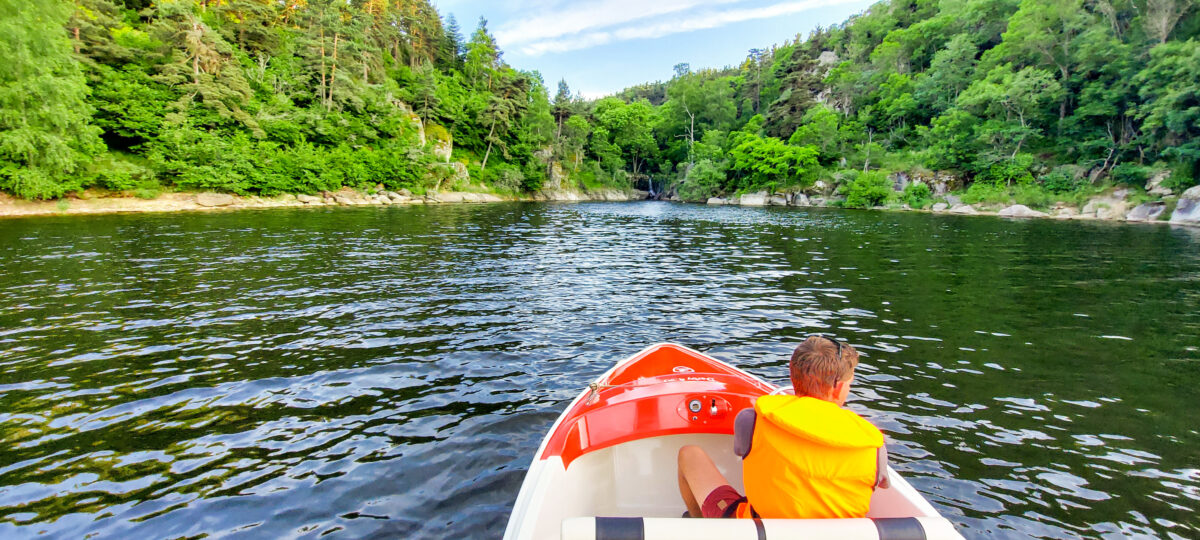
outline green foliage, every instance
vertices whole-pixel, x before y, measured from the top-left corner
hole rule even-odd
[[[697,71],[682,63],[669,81],[636,86],[609,98],[587,102],[561,81],[553,98],[540,74],[509,67],[484,19],[465,41],[453,16],[444,23],[428,0],[307,2],[51,0],[42,3],[0,0],[0,48],[7,52],[0,68],[0,189],[26,197],[55,197],[92,184],[120,191],[183,188],[252,193],[304,192],[380,183],[417,190],[447,187],[449,168],[435,165],[415,137],[417,121],[424,124],[428,141],[451,141],[472,177],[502,190],[540,190],[552,166],[567,172],[569,185],[617,187],[670,176],[688,197],[809,185],[820,175],[852,170],[950,169],[975,182],[978,196],[1034,201],[1086,192],[1080,173],[1050,168],[1065,163],[1111,171],[1111,181],[1138,185],[1148,164],[1172,170],[1167,187],[1182,189],[1200,180],[1200,13],[1183,1],[981,0],[876,4],[848,21],[771,48],[753,49],[738,66]],[[122,159],[99,159],[109,148],[149,171],[132,174]],[[923,203],[919,192],[904,199]],[[878,202],[861,196],[855,204]]]
[[[513,192],[520,190],[526,181],[524,172],[518,167],[508,164],[499,164],[488,169],[484,172],[482,180],[487,183],[501,190]]]
[[[1044,189],[1050,193],[1059,194],[1069,193],[1077,191],[1087,185],[1086,181],[1070,167],[1063,166],[1058,167],[1043,175],[1038,180]]]
[[[1028,154],[1019,154],[1013,158],[999,161],[986,168],[976,179],[976,184],[991,184],[1000,186],[1029,185],[1034,182],[1034,178],[1030,171],[1034,158]]]
[[[99,136],[100,130],[90,124],[91,109],[86,102],[88,90],[78,62],[71,54],[71,44],[62,28],[70,15],[68,4],[60,1],[29,2],[20,0],[0,0],[0,51],[4,51],[4,61],[0,63],[0,188],[26,198],[50,199],[80,188],[82,182],[75,173],[87,160],[105,150]]]
[[[725,178],[725,172],[719,166],[709,159],[705,159],[698,162],[688,170],[683,183],[678,190],[679,196],[682,200],[692,202],[704,201],[717,195],[720,191],[722,182]]]
[[[863,173],[856,173],[853,178],[845,187],[846,197],[845,206],[852,208],[870,208],[884,204],[893,196],[892,183],[888,178],[886,174],[880,171],[871,171]]]
[[[932,190],[928,185],[922,182],[912,182],[905,187],[901,195],[901,200],[912,208],[918,209],[922,209],[928,206],[932,203]]]
[[[815,180],[818,150],[812,146],[793,146],[773,137],[764,137],[748,133],[739,133],[737,137],[733,137],[733,147],[729,153],[731,170],[740,176],[739,180],[734,184],[738,189],[750,191],[761,189],[775,190],[790,185],[805,187],[811,185]]]
[[[1115,183],[1139,187],[1144,186],[1149,178],[1153,168],[1132,163],[1123,163],[1114,167],[1110,172],[1110,177]]]
[[[1010,188],[1006,185],[987,182],[976,182],[971,185],[961,197],[962,201],[967,204],[1007,204],[1011,201],[1012,197]]]

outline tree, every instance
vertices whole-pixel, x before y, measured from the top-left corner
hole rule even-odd
[[[1032,63],[1057,69],[1059,88],[1067,88],[1077,62],[1077,42],[1091,22],[1091,15],[1083,7],[1083,0],[1022,0],[1019,9],[1010,19],[1008,29],[1003,35],[1004,47],[996,49],[1012,60],[1026,58]],[[1071,92],[1060,92],[1059,127],[1067,114]]]
[[[452,13],[448,17],[444,26],[444,31],[443,38],[438,51],[438,62],[439,66],[450,68],[460,68],[464,51],[463,38],[459,24]]]
[[[1047,104],[1060,100],[1063,93],[1062,88],[1049,72],[1031,67],[1015,71],[1011,63],[993,68],[984,79],[975,82],[959,96],[958,106],[990,119],[980,129],[979,134],[981,138],[999,146],[1008,146],[1012,148],[1011,157],[1015,158],[1026,140],[1038,134],[1037,122],[1045,114]]]
[[[59,1],[29,2],[21,0],[0,0],[0,50],[6,51],[4,62],[0,63],[0,188],[28,198],[54,198],[81,186],[81,180],[74,176],[90,158],[105,149],[99,138],[100,130],[89,123],[91,109],[87,104],[88,89],[78,61],[72,56],[73,46],[63,29],[71,13],[69,4]]]
[[[958,34],[949,40],[943,49],[934,54],[929,69],[917,78],[914,95],[917,101],[935,116],[953,106],[959,95],[970,83],[975,70],[978,49],[968,34]]]
[[[1200,177],[1200,41],[1194,38],[1184,42],[1171,42],[1162,44],[1150,50],[1150,63],[1134,77],[1143,103],[1136,112],[1152,146],[1164,155],[1189,164],[1194,178]]]
[[[483,86],[491,91],[494,76],[500,65],[500,56],[494,39],[488,31],[486,18],[481,17],[477,28],[467,45],[464,63],[464,71],[474,86]]]
[[[1143,26],[1148,36],[1160,43],[1165,43],[1181,17],[1195,5],[1193,1],[1185,0],[1146,0],[1146,11],[1142,18]]]
[[[815,147],[807,146],[798,147],[789,145],[776,138],[748,134],[739,138],[730,152],[730,169],[741,174],[742,182],[738,184],[739,188],[749,190],[762,188],[775,189],[789,183],[805,186],[809,185],[815,180],[810,173],[816,170],[818,152]]]

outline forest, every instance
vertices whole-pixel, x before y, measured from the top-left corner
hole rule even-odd
[[[975,200],[1012,200],[1036,207],[1120,184],[1139,190],[1153,174],[1164,176],[1163,185],[1176,190],[1200,183],[1200,9],[1193,0],[899,0],[881,2],[846,21],[775,46],[750,51],[741,65],[699,70],[679,63],[671,79],[632,87],[610,97],[585,101],[560,80],[552,92],[540,74],[509,67],[483,19],[467,35],[452,16],[443,17],[425,0],[57,0],[41,2],[0,0],[0,48],[8,61],[0,65],[0,189],[23,198],[51,199],[90,189],[150,198],[166,190],[206,190],[246,194],[312,193],[340,188],[479,189],[515,194],[553,188],[639,187],[693,201],[753,191],[796,191],[821,186],[839,190],[847,206],[875,206],[900,197],[915,208],[932,201],[927,184],[915,183],[901,195],[893,194],[888,174],[946,172]],[[457,177],[433,149],[448,142],[469,178]]]

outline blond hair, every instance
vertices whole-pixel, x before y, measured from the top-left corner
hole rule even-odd
[[[789,368],[796,395],[816,397],[824,400],[832,393],[837,383],[850,380],[858,363],[859,355],[853,347],[848,344],[835,341],[831,338],[813,335],[809,337],[794,350],[789,363]]]

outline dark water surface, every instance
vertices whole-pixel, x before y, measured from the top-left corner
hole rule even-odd
[[[623,204],[501,204],[0,220],[0,537],[152,538],[185,536],[487,538],[501,535],[527,465],[547,427],[571,398],[612,363],[656,341],[678,341],[779,381],[792,346],[809,332],[831,332],[864,352],[851,405],[887,432],[896,467],[969,537],[1199,537],[1200,529],[1200,231],[1165,227],[828,210],[716,208],[655,203]]]

